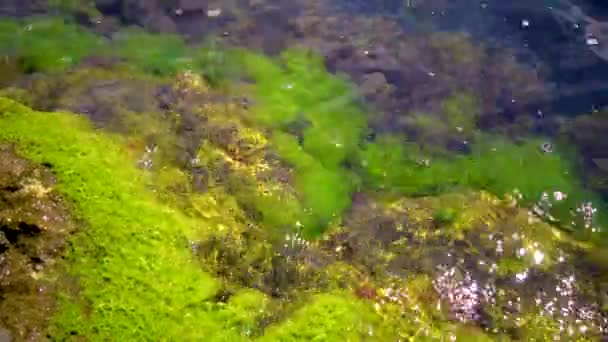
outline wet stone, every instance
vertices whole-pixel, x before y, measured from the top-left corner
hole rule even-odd
[[[202,0],[180,0],[177,7],[185,14],[196,12],[206,12],[208,5],[208,1]]]
[[[54,306],[55,294],[53,285],[42,277],[37,277],[33,275],[53,270],[54,260],[61,255],[67,238],[76,229],[66,206],[52,190],[54,185],[54,177],[48,169],[34,164],[16,155],[13,147],[6,145],[0,145],[0,202],[4,204],[0,208],[0,323],[5,329],[0,329],[0,341],[10,341],[13,335],[16,340],[41,340],[40,332],[45,331],[50,317],[49,310]],[[40,292],[41,287],[50,291]]]
[[[363,77],[363,82],[361,83],[360,88],[363,94],[367,96],[374,95],[384,92],[390,89],[385,76],[379,72],[367,74]]]

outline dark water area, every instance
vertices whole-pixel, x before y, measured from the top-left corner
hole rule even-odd
[[[519,60],[532,66],[542,68],[542,72],[552,87],[550,100],[535,104],[541,111],[569,115],[577,115],[605,107],[608,103],[608,64],[590,51],[585,41],[585,33],[582,26],[576,27],[574,22],[566,23],[555,15],[554,10],[576,6],[599,21],[608,19],[608,5],[602,1],[561,1],[557,0],[531,1],[514,1],[470,0],[451,2],[433,1],[423,4],[419,1],[412,0],[403,5],[402,1],[391,2],[379,1],[340,1],[339,8],[356,13],[370,13],[397,18],[405,30],[429,30],[464,31],[472,35],[474,39],[485,44],[489,47],[513,48]]]

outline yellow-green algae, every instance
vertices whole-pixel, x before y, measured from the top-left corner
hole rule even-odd
[[[189,218],[158,202],[145,188],[146,176],[135,168],[121,145],[121,138],[94,131],[85,119],[70,113],[55,113],[37,112],[6,98],[0,98],[0,140],[17,143],[20,153],[34,161],[51,165],[58,179],[58,190],[73,203],[75,211],[87,225],[82,232],[74,236],[66,256],[69,273],[77,282],[77,290],[62,293],[59,309],[50,330],[50,336],[56,340],[84,338],[88,340],[219,340],[234,341],[244,339],[257,313],[251,309],[262,309],[266,300],[264,296],[250,292],[235,296],[226,304],[217,304],[209,300],[216,292],[218,284],[214,278],[200,270],[192,258],[187,239],[199,230],[217,228],[206,226],[206,221]],[[303,336],[321,338],[343,335],[342,329],[370,314],[363,304],[340,294],[321,296],[327,304],[319,308],[318,300],[301,310],[315,312],[330,307],[322,316],[295,315],[290,322],[271,329],[271,336],[293,336],[292,323],[304,330],[310,325],[314,328]],[[287,340],[299,340],[297,336]]]
[[[217,284],[210,276],[201,272],[191,260],[185,239],[196,227],[196,223],[160,204],[153,201],[143,188],[143,175],[131,166],[120,146],[112,137],[94,133],[84,119],[68,113],[43,113],[32,111],[13,102],[3,99],[1,103],[2,114],[0,139],[20,144],[22,154],[37,162],[51,164],[60,182],[58,189],[75,204],[76,210],[88,224],[86,231],[73,239],[72,250],[67,254],[74,274],[82,288],[80,294],[87,304],[78,304],[67,297],[56,321],[55,334],[108,337],[123,340],[160,336],[182,336],[187,339],[207,336],[211,332],[220,333],[213,325],[213,316],[203,302],[214,293]]]
[[[22,21],[5,19],[0,20],[0,51],[8,55],[14,55],[21,60],[22,68],[26,71],[48,71],[53,72],[62,71],[78,62],[103,45],[103,41],[92,33],[74,24],[66,23],[63,19],[40,17],[42,18],[27,19]]]
[[[350,296],[338,293],[339,294],[322,294],[315,296],[310,304],[298,310],[290,317],[278,325],[269,329],[262,340],[267,341],[357,341],[374,339],[374,325],[379,317],[364,304],[355,298]]]

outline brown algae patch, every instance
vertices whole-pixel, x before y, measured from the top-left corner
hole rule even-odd
[[[41,340],[45,338],[47,327],[56,307],[56,294],[61,275],[61,266],[57,263],[64,250],[67,238],[77,229],[68,207],[54,189],[56,180],[47,167],[39,166],[18,156],[11,145],[0,145],[0,324],[0,328],[7,328],[15,340]]]

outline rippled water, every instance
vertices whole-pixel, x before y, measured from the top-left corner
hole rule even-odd
[[[596,341],[608,339],[608,236],[608,5],[592,0],[483,1],[411,0],[265,0],[95,1],[0,1],[0,340],[149,340],[390,341],[455,340]]]

